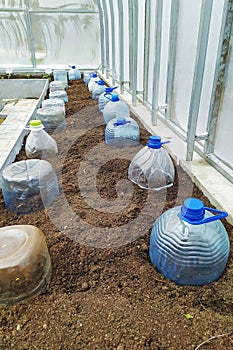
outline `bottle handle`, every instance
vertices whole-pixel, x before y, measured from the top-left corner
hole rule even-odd
[[[130,121],[125,121],[124,123],[118,122],[116,122],[113,124],[115,127],[124,125],[129,124],[132,122]]]
[[[204,206],[204,210],[206,210],[213,213],[214,213],[218,214],[211,217],[206,218],[201,221],[200,224],[205,223],[206,223],[222,219],[228,216],[228,213],[224,211],[221,211],[216,209],[205,207]]]
[[[106,92],[104,95],[104,97],[108,99],[110,101],[112,101],[112,99],[106,96],[110,94]]]

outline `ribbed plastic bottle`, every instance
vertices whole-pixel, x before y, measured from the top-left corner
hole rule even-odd
[[[171,187],[173,184],[175,172],[173,163],[170,157],[167,152],[162,146],[164,144],[170,141],[161,142],[161,138],[158,136],[150,136],[147,145],[138,152],[133,158],[130,164],[128,172],[128,178],[133,182],[143,189],[160,190],[164,188]]]
[[[74,65],[73,66],[69,66],[70,68],[68,72],[68,79],[71,80],[77,80],[81,79],[81,74],[79,69],[75,67],[77,66]]]
[[[125,118],[121,117],[122,118],[117,117],[110,120],[106,126],[105,131],[105,140],[106,144],[110,146],[121,147],[129,147],[138,146],[140,142],[140,130],[138,125],[134,119],[130,117]]]
[[[90,74],[92,74],[88,71],[84,71],[83,76],[83,80],[86,86],[88,86],[88,84],[91,78]]]
[[[65,89],[65,85],[64,81],[59,81],[58,80],[50,82],[50,94],[51,92],[60,91],[64,91]]]
[[[57,91],[50,92],[49,95],[49,99],[62,99],[66,104],[68,101],[68,96],[66,91],[64,90],[55,90]]]
[[[190,198],[185,200],[182,206],[178,206],[168,210],[159,217],[155,222],[151,232],[149,253],[152,264],[167,278],[180,285],[204,285],[216,281],[223,273],[226,266],[230,250],[230,245],[228,235],[224,226],[220,220],[228,215],[226,212],[206,207],[204,205],[202,201],[196,198]]]
[[[103,80],[102,81],[101,79],[96,82],[96,86],[93,88],[92,93],[92,99],[94,100],[98,100],[99,96],[104,92],[106,87]]]
[[[63,81],[65,85],[66,88],[68,85],[67,75],[67,71],[64,69],[56,69],[58,70],[54,70],[53,73],[54,80]]]
[[[43,108],[39,108],[36,112],[38,116],[38,118],[42,123],[45,129],[45,131],[49,132],[53,132],[57,133],[62,132],[66,129],[66,122],[64,109],[61,107],[52,107],[48,108],[47,107]]]
[[[30,133],[27,138],[26,140],[25,147],[26,156],[29,158],[39,158],[43,157],[43,158],[56,154],[58,151],[57,144],[55,140],[44,130],[44,127],[40,120],[31,120],[30,123]]]
[[[98,73],[90,73],[90,76],[91,78],[88,84],[88,88],[89,92],[92,92],[93,90],[96,86],[96,83],[99,79],[100,81],[100,79],[97,74]]]
[[[64,113],[65,111],[65,104],[64,100],[56,98],[51,98],[53,99],[46,99],[42,101],[42,108],[49,108],[56,107],[60,107],[64,109]]]
[[[118,95],[116,94],[112,94],[111,98],[109,98],[109,103],[106,104],[103,111],[103,116],[105,124],[106,124],[112,119],[118,117],[124,117],[126,118],[130,116],[130,111],[128,106],[124,101],[120,100]]]
[[[101,94],[98,99],[98,109],[103,113],[104,108],[107,103],[110,102],[112,94],[112,91],[117,88],[117,86],[115,87],[105,87],[105,91],[101,93]]]

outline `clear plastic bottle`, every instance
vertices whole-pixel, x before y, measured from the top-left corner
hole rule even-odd
[[[28,158],[45,158],[55,154],[58,152],[57,144],[55,140],[44,130],[44,127],[40,120],[31,120],[30,123],[30,132],[26,140],[25,149],[26,154]]]
[[[58,70],[54,70],[53,73],[54,80],[63,81],[65,85],[66,88],[68,86],[67,71],[64,69],[56,69]]]
[[[65,90],[65,86],[64,81],[59,81],[58,80],[50,82],[50,91],[49,89],[50,93],[56,91],[63,91]]]
[[[34,295],[46,292],[49,286],[51,274],[51,262],[44,235],[40,229],[31,225],[11,225],[11,226],[0,227],[1,246],[0,255],[0,305],[14,305],[23,300]]]
[[[109,146],[122,147],[129,147],[138,146],[140,142],[140,130],[138,125],[134,119],[130,117],[124,118],[125,117],[119,118],[118,117],[110,120],[106,126],[105,131],[105,141]]]
[[[90,73],[90,76],[91,78],[88,84],[88,88],[89,92],[92,92],[93,90],[96,86],[96,81],[97,83],[99,79],[100,81],[100,79],[97,74],[98,73]]]
[[[64,113],[65,111],[65,104],[64,100],[56,98],[51,98],[53,99],[46,99],[42,101],[42,108],[49,108],[56,107],[60,107],[64,109]]]
[[[149,253],[152,264],[167,278],[180,285],[204,285],[212,282],[218,279],[222,274],[226,266],[230,250],[229,238],[224,226],[219,220],[229,215],[225,212],[206,207],[201,200],[194,198],[190,198],[185,200],[182,206],[178,206],[168,210],[159,217],[155,222],[151,232]]]
[[[170,141],[162,142],[160,136],[150,136],[147,145],[138,152],[133,158],[129,167],[128,174],[128,178],[133,182],[143,189],[160,190],[167,187],[171,187],[173,184],[175,172],[173,163],[170,157],[167,152],[162,146],[164,144]]]
[[[83,75],[83,79],[86,86],[88,86],[88,84],[91,78],[91,74],[90,76],[91,73],[88,71],[84,71]]]
[[[98,100],[99,96],[104,92],[106,87],[103,80],[102,81],[101,79],[96,82],[96,86],[93,88],[92,93],[92,99],[94,100]]]
[[[2,192],[6,208],[11,211],[17,214],[27,214],[50,206],[52,202],[56,199],[59,194],[59,188],[57,178],[52,166],[48,161],[37,159],[26,159],[28,160],[19,161],[11,164],[5,167],[2,172]]]
[[[62,99],[66,104],[68,101],[68,96],[66,91],[64,90],[55,90],[57,91],[50,92],[49,95],[49,99],[56,99],[54,98]]]
[[[106,104],[103,111],[103,116],[105,124],[106,124],[112,119],[118,117],[124,117],[126,118],[130,116],[130,111],[128,106],[124,101],[120,100],[118,95],[116,94],[112,94],[111,98],[109,98],[109,102],[109,103]],[[108,98],[107,96],[104,97],[106,97]]]
[[[45,131],[50,132],[57,132],[55,133],[63,132],[66,128],[66,122],[64,109],[61,107],[46,107],[44,108],[38,108],[36,112],[44,127]]]
[[[68,72],[68,79],[71,80],[77,80],[81,79],[81,74],[78,68],[77,69],[75,65],[72,66],[69,66],[70,68]]]
[[[105,87],[105,91],[101,93],[98,99],[98,109],[103,113],[104,108],[107,103],[111,101],[112,91],[117,88],[117,86],[115,87]]]

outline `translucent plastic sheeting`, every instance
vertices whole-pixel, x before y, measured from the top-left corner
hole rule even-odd
[[[28,3],[29,9],[37,10],[46,9],[44,8],[51,9],[75,9],[90,10],[94,10],[98,11],[98,0],[77,0],[73,1],[63,0],[29,0]],[[7,8],[24,8],[25,6],[26,1],[24,0],[0,0],[0,7]]]
[[[172,120],[184,130],[187,131],[188,119],[194,71],[197,51],[197,44],[199,27],[202,1],[180,0],[178,27],[176,50],[176,59],[172,103],[171,116]],[[205,66],[201,99],[199,111],[199,117],[197,127],[197,133],[201,133],[206,131],[210,97],[211,95],[214,72],[220,29],[222,12],[224,0],[214,0],[213,5],[209,38]]]
[[[31,57],[27,29],[25,25],[25,18],[23,12],[13,12],[15,13],[8,12],[4,12],[0,11],[0,65],[4,64],[11,65],[22,65],[27,66],[31,64]]]
[[[233,55],[232,51],[231,51],[228,69],[227,68],[226,76],[225,91],[224,95],[220,109],[219,116],[216,133],[215,151],[214,151],[217,156],[222,160],[226,162],[231,166],[233,163],[233,137],[232,139],[233,121],[232,113],[233,107],[233,100],[232,96],[233,86],[233,82],[232,78],[233,74]]]
[[[50,13],[31,13],[32,30],[34,39],[35,53],[37,65],[50,65],[54,64],[59,65],[64,65],[74,64],[78,66],[86,66],[90,65],[98,67],[100,63],[99,17],[99,14],[85,14],[77,13],[73,14],[69,13],[64,14]]]

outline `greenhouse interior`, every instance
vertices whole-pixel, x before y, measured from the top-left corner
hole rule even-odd
[[[0,350],[41,350],[233,350],[233,345],[233,140],[232,136],[233,84],[233,0],[0,0],[0,280]]]

